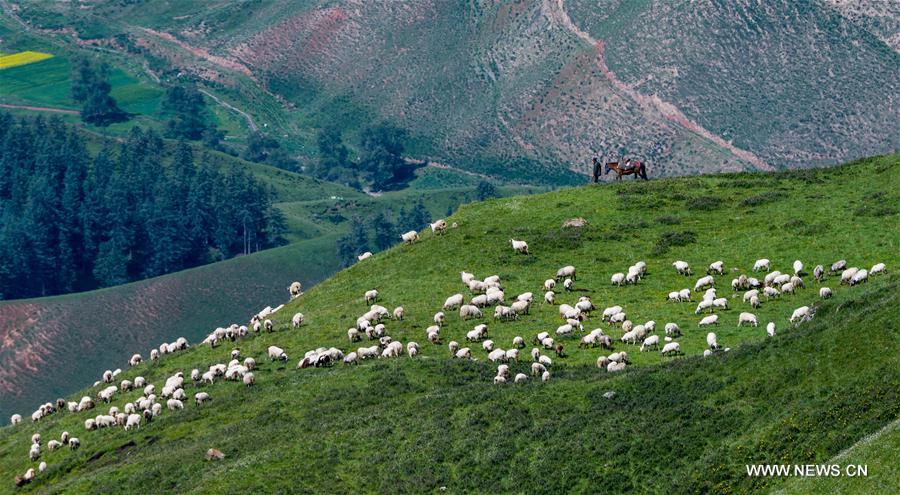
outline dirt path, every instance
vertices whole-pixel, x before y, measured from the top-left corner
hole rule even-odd
[[[738,158],[751,164],[758,169],[770,171],[775,169],[750,151],[738,148],[730,142],[715,134],[689,118],[674,104],[663,100],[656,94],[648,95],[640,93],[632,86],[618,79],[615,73],[608,68],[605,61],[604,42],[594,38],[588,33],[578,28],[565,11],[564,0],[545,0],[545,9],[551,19],[555,21],[581,39],[593,46],[597,51],[597,64],[606,79],[636,103],[644,107],[652,107],[664,118],[669,121],[674,122],[725,149]]]
[[[222,100],[213,94],[206,90],[200,88],[200,92],[206,95],[212,99],[218,104],[223,107],[227,109],[235,112],[239,114],[244,117],[251,131],[256,132],[258,128],[250,115],[246,112]]]
[[[29,110],[34,111],[40,111],[64,114],[78,115],[80,113],[74,110],[64,109],[48,107],[32,106],[24,105],[4,104],[0,104],[0,108],[19,109]]]

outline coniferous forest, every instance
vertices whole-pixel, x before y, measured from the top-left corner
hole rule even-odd
[[[57,119],[18,119],[0,112],[0,298],[7,299],[50,295],[117,285],[255,251],[283,243],[284,218],[272,205],[272,193],[242,169],[215,167],[207,155],[195,157],[192,148],[184,142],[168,147],[158,134],[135,127],[126,138],[113,145],[106,144],[96,152],[89,152],[85,135]]]

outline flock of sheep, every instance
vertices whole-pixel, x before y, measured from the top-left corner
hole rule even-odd
[[[475,359],[478,352],[498,367],[493,383],[526,382],[530,375],[549,382],[554,357],[565,357],[563,342],[577,337],[579,347],[613,350],[616,340],[644,352],[656,349],[663,357],[683,354],[678,340],[683,330],[673,321],[662,326],[662,335],[656,334],[657,324],[652,320],[639,324],[632,323],[621,305],[612,305],[600,312],[599,324],[620,328],[623,333],[617,340],[599,327],[587,332],[584,327],[597,309],[589,297],[583,296],[572,304],[558,304],[560,324],[553,332],[543,330],[532,337],[529,364],[514,374],[513,367],[520,367],[520,351],[526,347],[526,338],[516,335],[506,346],[491,339],[487,323],[479,322],[465,334],[463,344],[453,339],[446,344],[452,359]],[[185,387],[210,385],[221,379],[254,386],[256,362],[252,356],[241,359],[240,349],[233,349],[227,362],[189,371],[189,383],[181,370],[166,378],[160,389],[140,376],[113,384],[121,370],[106,370],[94,387],[101,387],[95,397],[85,396],[76,402],[61,399],[41,405],[31,416],[33,423],[56,412],[83,413],[95,408],[99,402],[110,404],[118,394],[140,389],[140,396],[119,406],[111,405],[106,413],[83,419],[85,431],[117,427],[132,430],[155,419],[166,409],[173,412],[183,409],[188,396]],[[417,357],[421,351],[420,343],[409,341],[404,345],[387,334],[386,322],[403,320],[406,315],[402,305],[391,310],[376,303],[381,295],[375,288],[362,295],[368,308],[346,332],[350,345],[362,344],[345,352],[335,347],[310,349],[299,361],[296,368],[331,366],[336,363],[353,364],[369,359],[382,358]],[[484,320],[486,308],[493,308],[493,324],[528,318],[535,298],[529,291],[507,299],[500,276],[494,275],[480,280],[464,270],[459,277],[469,294],[451,294],[433,316],[422,337],[432,346],[443,345],[442,332],[449,312],[455,312],[460,320]],[[766,272],[762,280],[743,274],[731,281],[732,291],[744,291],[742,300],[751,310],[761,306],[761,297],[769,300],[807,287],[802,277],[804,265],[798,260],[793,263],[793,274],[770,270],[770,260],[760,259],[753,265],[753,272]],[[666,300],[675,303],[693,302],[694,294],[703,292],[694,313],[701,316],[698,327],[719,326],[720,311],[729,309],[728,297],[718,297],[715,277],[725,275],[724,262],[717,261],[707,266],[706,274],[696,280],[693,287],[670,291]],[[202,342],[214,348],[224,342],[233,342],[248,335],[275,332],[272,316],[285,306],[267,307],[252,317],[247,325],[234,324],[213,330]],[[564,293],[573,291],[578,276],[575,266],[565,266],[543,282],[543,305],[556,305],[557,285],[561,283]],[[886,270],[884,263],[878,263],[869,270],[849,267],[844,259],[829,266],[828,273],[840,273],[840,284],[857,285]],[[626,271],[613,274],[609,280],[615,287],[639,283],[647,274],[647,264],[639,260]],[[596,365],[610,372],[623,371],[630,362],[626,350],[598,356]],[[190,348],[184,337],[150,350],[150,361]],[[58,440],[47,441],[46,450],[53,451],[66,445],[74,451],[82,442],[64,431]],[[708,332],[703,356],[730,349],[721,346],[715,333]],[[34,434],[29,449],[29,459],[34,463],[43,456],[41,434]],[[793,312],[789,320],[795,324],[813,317],[814,309],[804,305]],[[757,315],[746,310],[738,315],[736,326],[759,326]],[[272,361],[288,361],[286,350],[272,344],[266,351]],[[689,263],[679,260],[671,264],[678,273],[688,278],[693,273]],[[37,475],[33,467],[15,479],[17,485],[28,483]],[[510,239],[514,252],[529,255],[527,242]],[[197,407],[212,399],[209,392],[201,391],[192,394]],[[298,330],[307,319],[301,312],[291,317],[291,327]],[[827,270],[820,264],[811,272],[817,282],[823,282]],[[442,234],[448,226],[443,219],[430,225],[434,234]],[[299,281],[288,288],[292,301],[303,294]],[[414,230],[400,236],[405,243],[417,242],[418,234]],[[134,354],[127,364],[135,367],[143,362],[141,354]],[[818,290],[821,298],[831,297],[832,289],[823,286]],[[768,336],[775,336],[775,324],[771,321],[765,326]],[[21,414],[10,417],[13,426],[22,424]],[[42,473],[48,466],[43,460],[36,469]],[[365,253],[358,258],[367,259],[372,253]],[[364,338],[371,345],[362,345]]]

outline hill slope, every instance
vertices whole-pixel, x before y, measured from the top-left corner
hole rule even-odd
[[[895,271],[900,233],[882,227],[896,221],[900,157],[892,155],[832,169],[778,174],[743,174],[571,189],[543,195],[502,199],[465,207],[449,219],[460,224],[441,238],[426,233],[417,245],[397,247],[345,270],[307,292],[274,317],[277,331],[212,349],[204,345],[126,371],[122,377],[145,376],[159,388],[167,375],[226,361],[232,346],[259,361],[255,388],[227,382],[185,388],[189,395],[202,389],[214,397],[211,403],[168,412],[133,433],[115,429],[85,432],[82,421],[106,410],[105,404],[88,413],[56,413],[38,423],[0,429],[0,479],[8,480],[36,463],[27,462],[28,437],[37,430],[48,440],[66,429],[82,440],[82,449],[44,453],[49,468],[26,491],[77,493],[129,489],[188,492],[254,491],[423,492],[438,489],[547,492],[592,492],[599,486],[642,492],[749,492],[779,487],[782,479],[746,477],[742,464],[823,462],[900,416],[897,307],[900,288]],[[574,294],[560,291],[557,301],[571,303],[586,294],[600,307],[620,303],[633,321],[678,322],[685,334],[678,339],[686,357],[671,359],[626,345],[634,365],[618,376],[595,368],[600,349],[578,349],[575,340],[563,339],[568,357],[553,359],[551,382],[496,386],[490,382],[495,372],[478,343],[471,344],[477,361],[448,359],[446,341],[459,340],[480,320],[464,322],[451,313],[442,333],[445,346],[426,345],[423,331],[447,295],[462,291],[458,271],[500,275],[508,298],[523,291],[539,292],[542,281],[569,262],[579,268]],[[887,262],[888,275],[874,276],[865,286],[848,288],[831,275],[824,282],[836,292],[829,302],[818,299],[818,285],[806,276],[808,288],[761,303],[758,328],[736,328],[737,313],[752,310],[726,285],[761,257],[772,258],[773,269],[789,270],[793,259],[803,259],[806,268],[844,258],[857,267]],[[349,348],[345,331],[366,308],[361,293],[376,286],[385,307],[405,306],[407,319],[386,322],[388,334],[397,340],[422,342],[422,356],[319,369],[293,369],[305,351],[322,345]],[[698,330],[692,304],[666,303],[665,293],[694,283],[671,269],[674,259],[685,259],[700,273],[707,263],[722,258],[728,271],[716,284],[732,308],[720,313],[719,342],[733,351],[703,360],[706,330]],[[557,308],[538,304],[517,322],[487,322],[495,345],[506,348],[514,335],[531,336],[558,327]],[[646,277],[635,286],[611,287],[609,276],[641,258],[649,264]],[[812,321],[791,328],[786,319],[801,304],[818,309]],[[272,344],[282,346],[290,357],[286,364],[268,361],[264,349]],[[560,230],[563,219],[582,215],[592,223],[584,229]],[[527,239],[532,255],[517,255],[509,249],[509,237]],[[586,328],[600,327],[616,338],[623,332],[600,322],[597,313],[586,322]],[[202,454],[212,446],[226,453],[225,460],[207,464]],[[288,319],[301,310],[309,323],[290,331]],[[767,339],[763,325],[775,321],[779,335]],[[112,403],[120,407],[139,392],[117,395]],[[525,362],[511,365],[515,372],[528,370]],[[618,393],[612,401],[602,397],[607,390]]]
[[[401,4],[281,0],[270,2],[188,3],[90,4],[76,12],[57,4],[22,4],[18,14],[35,26],[68,27],[100,44],[127,38],[149,60],[195,74],[246,111],[292,138],[288,146],[307,159],[313,159],[315,129],[335,121],[351,133],[368,120],[387,119],[412,131],[414,155],[511,180],[569,184],[575,179],[569,170],[586,171],[591,154],[639,156],[651,162],[654,175],[680,175],[703,172],[809,166],[897,150],[900,130],[896,123],[900,55],[896,49],[898,12],[884,8],[847,8],[839,2],[706,2],[542,0],[507,3],[414,1]]]

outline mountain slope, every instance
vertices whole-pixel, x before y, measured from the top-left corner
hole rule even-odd
[[[895,48],[900,12],[869,3],[847,6],[845,2],[698,2],[545,0],[513,2],[436,2],[370,3],[283,0],[268,2],[114,4],[96,3],[72,13],[55,4],[21,4],[21,16],[39,26],[72,25],[77,32],[109,40],[92,26],[101,25],[140,46],[148,58],[193,73],[263,122],[291,137],[289,146],[306,160],[314,160],[314,129],[337,122],[352,135],[363,123],[383,118],[411,130],[413,155],[519,182],[569,184],[576,180],[570,171],[586,171],[592,153],[613,159],[626,154],[650,160],[653,175],[682,175],[702,172],[801,167],[896,151],[900,136],[896,122],[900,55]]]
[[[83,420],[107,410],[105,404],[88,413],[55,413],[41,422],[0,429],[0,477],[9,480],[33,464],[25,458],[30,435],[37,430],[48,440],[66,429],[82,440],[81,450],[44,453],[49,469],[24,491],[77,493],[129,489],[198,493],[253,491],[421,492],[446,487],[460,491],[592,492],[599,486],[642,492],[756,492],[779,487],[780,478],[747,478],[743,464],[823,462],[899,417],[900,341],[895,317],[900,289],[895,271],[900,233],[883,227],[896,221],[900,156],[894,155],[824,170],[771,174],[738,174],[570,189],[536,196],[501,199],[464,207],[449,219],[460,226],[440,238],[425,232],[419,244],[394,247],[319,284],[274,316],[277,331],[213,348],[202,345],[126,371],[122,377],[145,376],[160,389],[166,375],[226,361],[233,346],[259,361],[254,388],[227,382],[185,387],[189,395],[201,390],[210,393],[213,402],[163,414],[137,431],[84,431]],[[579,268],[574,293],[558,292],[558,301],[571,303],[586,294],[600,307],[620,303],[633,321],[678,322],[685,334],[678,339],[686,357],[673,359],[618,343],[617,350],[628,350],[634,365],[618,376],[597,369],[594,362],[606,350],[578,348],[575,340],[564,339],[567,357],[553,359],[550,383],[492,385],[495,369],[477,343],[471,343],[476,361],[449,360],[446,341],[459,340],[480,320],[464,322],[449,313],[441,347],[426,344],[423,331],[447,295],[460,291],[459,270],[501,277],[507,295],[539,290],[542,281],[568,262]],[[861,287],[840,286],[835,275],[825,279],[836,295],[830,301],[819,300],[818,285],[806,276],[808,287],[751,308],[726,286],[759,257],[772,258],[773,269],[788,270],[795,258],[810,266],[842,258],[859,267],[885,261],[889,270]],[[361,294],[374,286],[380,290],[380,305],[406,307],[406,319],[386,322],[388,334],[404,343],[413,339],[423,344],[420,359],[405,358],[318,369],[293,369],[305,351],[321,345],[349,348],[345,331],[367,307]],[[666,303],[665,293],[694,283],[671,269],[672,259],[688,260],[699,274],[710,261],[723,259],[728,273],[718,279],[719,293],[730,300],[716,333],[730,352],[703,360],[706,330],[698,329],[693,304]],[[552,331],[560,324],[555,307],[536,303],[530,315],[509,323],[486,321],[496,345],[505,348],[515,334],[530,339],[537,331]],[[611,287],[609,276],[641,258],[648,263],[647,276],[635,286]],[[794,307],[814,305],[815,318],[794,328],[786,321]],[[736,328],[737,313],[754,310],[762,327]],[[267,345],[281,345],[291,358],[284,364],[265,358]],[[508,245],[509,237],[527,239],[532,255],[516,255]],[[582,215],[591,223],[587,228],[560,230],[563,219]],[[223,461],[205,462],[202,455],[212,446],[226,453]],[[297,331],[287,324],[295,311],[304,312],[307,323]],[[594,315],[584,325],[622,336]],[[775,321],[779,335],[767,339],[763,325]],[[116,407],[140,394],[131,392],[114,397]],[[528,362],[510,365],[515,372],[528,372]]]

